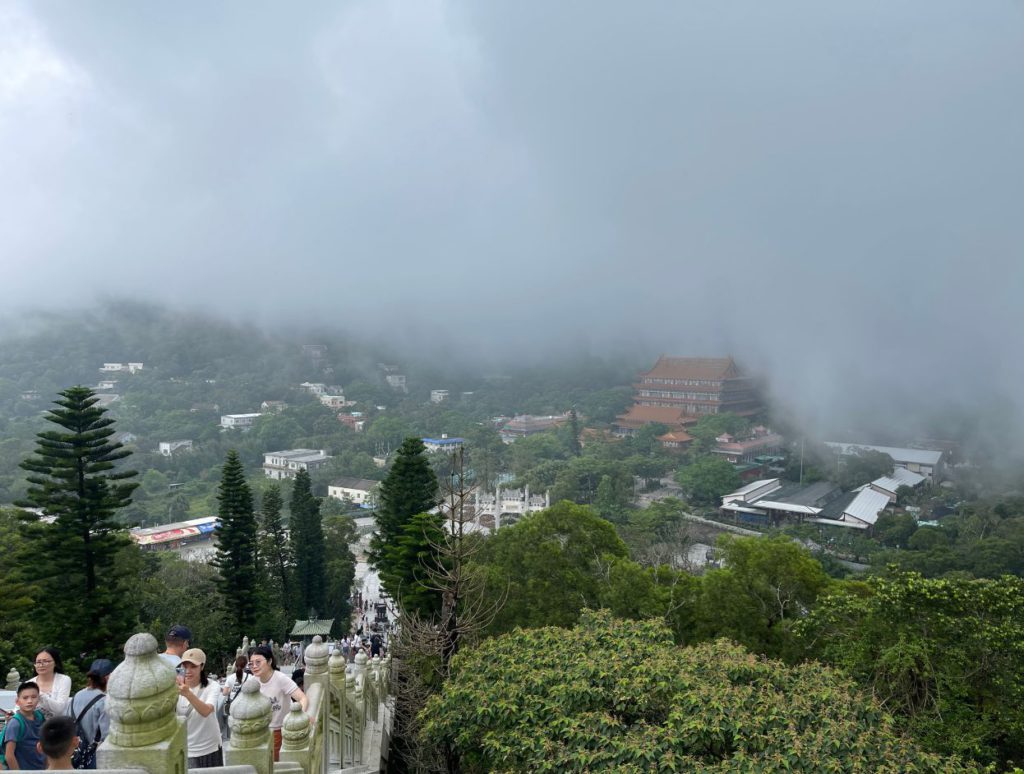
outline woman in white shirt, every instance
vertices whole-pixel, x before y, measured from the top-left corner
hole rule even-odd
[[[220,728],[214,711],[220,687],[218,683],[208,679],[205,668],[206,656],[202,650],[193,647],[181,655],[181,667],[184,673],[178,677],[179,696],[176,714],[187,719],[187,736],[188,768],[217,767],[223,765]]]
[[[62,660],[58,650],[52,647],[45,647],[36,654],[34,661],[35,676],[29,679],[39,687],[40,698],[38,706],[47,719],[64,714],[71,694],[72,682],[70,677],[64,673]]]
[[[307,697],[291,678],[278,671],[272,650],[269,646],[261,645],[254,649],[249,662],[252,673],[259,681],[261,693],[270,700],[272,712],[270,726],[274,741],[274,760],[278,762],[282,740],[282,727],[286,714],[290,711],[291,701],[298,701],[305,712],[308,706]]]

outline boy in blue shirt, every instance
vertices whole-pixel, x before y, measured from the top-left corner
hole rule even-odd
[[[45,758],[36,746],[40,736],[40,729],[44,719],[43,714],[37,707],[39,700],[39,688],[34,682],[22,682],[17,689],[16,711],[7,722],[2,740],[5,765],[12,770],[44,770],[46,766]]]

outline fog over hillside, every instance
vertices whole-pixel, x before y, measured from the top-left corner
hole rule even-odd
[[[566,352],[732,354],[769,377],[775,397],[810,429],[906,426],[908,435],[983,408],[1001,444],[1022,428],[1024,241],[1024,4],[1007,0],[967,5],[946,0],[902,3],[638,3],[307,2],[297,8],[268,3],[98,3],[8,0],[0,8],[0,301],[8,315],[113,297],[157,302],[277,328],[337,327],[417,352],[455,353],[463,362],[531,362]]]

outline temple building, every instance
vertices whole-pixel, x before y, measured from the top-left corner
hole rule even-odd
[[[679,430],[698,421],[702,416],[729,412],[742,416],[750,416],[762,410],[752,379],[741,372],[731,357],[721,358],[683,358],[662,356],[650,371],[641,374],[635,386],[634,404],[627,413],[618,417],[615,424],[620,435],[630,435],[644,425],[656,422],[667,425],[672,430]]]

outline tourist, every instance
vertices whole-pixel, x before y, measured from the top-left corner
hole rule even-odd
[[[181,663],[182,653],[191,647],[192,637],[191,630],[184,625],[176,624],[170,628],[165,636],[165,651],[158,655],[163,659],[172,667],[176,667]]]
[[[72,761],[73,754],[79,743],[79,738],[76,734],[76,724],[72,718],[65,716],[60,716],[45,721],[41,728],[37,745],[37,750],[44,756],[47,770],[70,770],[75,768]]]
[[[45,758],[38,748],[41,727],[44,721],[43,713],[38,709],[40,694],[38,686],[33,682],[23,682],[17,687],[16,710],[6,723],[3,738],[3,762],[5,768],[13,770],[44,770],[46,765]]]
[[[299,702],[304,712],[308,709],[307,697],[291,678],[279,672],[271,648],[263,646],[255,648],[250,658],[250,666],[252,673],[259,681],[261,693],[270,700],[272,712],[270,727],[273,734],[274,748],[274,761],[279,760],[282,737],[282,729],[285,717],[290,710],[290,700]]]
[[[67,706],[67,715],[76,720],[76,729],[80,737],[87,745],[101,742],[107,736],[109,729],[109,718],[106,707],[106,689],[108,677],[114,669],[114,663],[108,659],[97,659],[92,662],[86,676],[87,686],[76,693]]]
[[[220,728],[214,711],[220,686],[208,678],[206,671],[206,655],[201,649],[193,648],[181,654],[181,665],[185,673],[178,677],[178,692],[177,715],[186,719],[187,731],[188,769],[223,766]]]
[[[29,679],[37,685],[39,693],[39,708],[47,718],[63,715],[71,694],[72,683],[71,678],[65,674],[62,660],[58,650],[52,647],[45,647],[36,654],[34,662],[34,677]]]
[[[227,676],[221,689],[222,693],[222,702],[219,708],[218,718],[221,729],[222,736],[225,740],[230,738],[230,727],[228,722],[230,715],[230,707],[240,693],[243,684],[251,675],[248,665],[248,656],[240,655],[235,658],[234,671]]]

